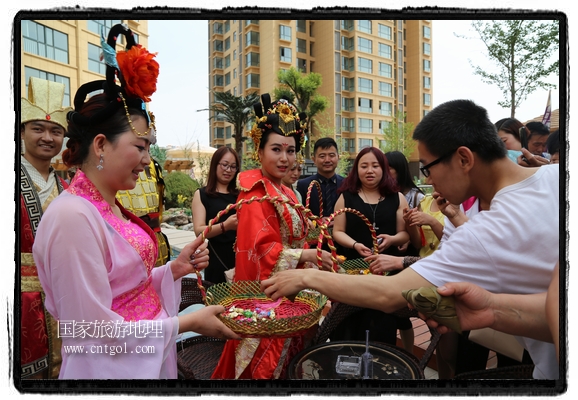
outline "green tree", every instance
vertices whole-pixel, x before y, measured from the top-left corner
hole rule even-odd
[[[205,155],[201,153],[200,143],[197,139],[197,161],[201,176],[195,177],[198,182],[200,186],[205,186],[207,181],[210,165],[211,160],[211,156]]]
[[[235,140],[235,149],[242,161],[243,156],[242,151],[242,144],[248,137],[244,135],[244,127],[254,120],[253,105],[261,99],[257,92],[253,92],[244,97],[242,96],[236,96],[228,92],[222,92],[212,91],[215,100],[208,110],[214,114],[209,119],[214,119],[218,117],[222,117],[227,122],[233,125],[234,132],[232,135]]]
[[[472,22],[472,26],[477,33],[487,49],[487,57],[496,64],[497,70],[488,70],[472,64],[475,74],[480,76],[484,82],[497,86],[503,92],[504,100],[496,102],[502,108],[510,108],[511,118],[515,117],[516,110],[528,95],[539,89],[551,89],[557,86],[543,81],[551,74],[559,74],[559,60],[550,61],[550,57],[559,49],[559,21],[515,20],[477,20]]]
[[[401,151],[408,159],[416,148],[417,144],[415,140],[413,140],[412,135],[414,128],[413,123],[405,122],[406,114],[402,112],[398,112],[390,123],[382,130],[383,134],[383,141],[379,147],[383,152],[396,151]]]
[[[174,171],[164,175],[165,189],[166,209],[177,207],[179,207],[179,203],[182,203],[182,198],[192,199],[194,193],[200,186],[199,182],[193,179],[186,173],[178,171]],[[186,203],[189,205],[190,201]],[[179,200],[179,194],[181,197]]]
[[[306,112],[308,119],[309,138],[308,145],[316,136],[313,130],[315,117],[326,109],[329,104],[329,100],[324,96],[320,95],[317,91],[322,84],[322,79],[321,74],[312,72],[307,74],[302,73],[294,67],[287,70],[278,70],[277,77],[280,87],[274,89],[273,97],[277,100],[283,97],[296,106],[299,112]],[[309,156],[309,145],[307,147],[306,155]]]
[[[164,148],[159,147],[157,144],[154,144],[150,146],[150,156],[156,160],[161,166],[165,163],[167,156],[167,150]]]

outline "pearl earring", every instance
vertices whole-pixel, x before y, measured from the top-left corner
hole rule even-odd
[[[104,157],[103,159],[103,154],[100,155],[100,160],[98,165],[95,167],[100,171],[102,171],[104,167],[103,165]]]

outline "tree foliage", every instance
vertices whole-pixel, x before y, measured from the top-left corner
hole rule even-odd
[[[324,111],[329,106],[329,100],[324,96],[320,95],[317,91],[322,84],[322,79],[321,74],[312,72],[307,74],[302,73],[294,67],[287,70],[278,70],[277,77],[280,87],[274,89],[273,97],[277,100],[283,98],[294,104],[298,111],[306,113],[308,118],[308,126],[310,139],[314,137],[313,129],[315,117]]]
[[[164,175],[165,189],[165,198],[166,202],[165,207],[167,209],[177,207],[179,207],[179,194],[182,198],[186,198],[192,200],[194,193],[200,186],[199,182],[193,179],[186,173],[178,171],[174,171]]]
[[[396,151],[401,151],[408,159],[415,150],[417,145],[416,141],[412,137],[414,127],[413,123],[405,122],[406,114],[402,112],[398,112],[393,119],[383,130],[383,142],[380,146],[380,148],[383,152]]]
[[[253,104],[259,102],[260,98],[257,92],[253,92],[244,97],[242,96],[236,96],[228,92],[220,92],[212,91],[215,99],[214,103],[210,105],[209,109],[213,114],[210,119],[221,117],[227,122],[233,125],[234,131],[232,135],[235,140],[235,149],[242,161],[243,157],[242,150],[242,142],[248,138],[244,134],[244,127],[254,120]]]
[[[484,82],[495,85],[502,91],[504,99],[497,102],[500,107],[510,108],[513,119],[516,110],[528,95],[539,89],[551,89],[557,86],[544,81],[550,74],[559,74],[559,60],[549,62],[551,55],[559,48],[559,21],[515,20],[476,20],[471,23],[487,50],[487,57],[497,65],[497,71],[491,71],[472,64],[475,74],[480,76]]]

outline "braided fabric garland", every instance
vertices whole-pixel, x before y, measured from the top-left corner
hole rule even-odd
[[[313,180],[309,185],[307,190],[305,207],[306,206],[309,210],[310,199],[312,190],[314,186],[317,186],[319,198],[319,217],[321,218],[323,214],[323,208],[322,189],[320,184],[317,180]]]

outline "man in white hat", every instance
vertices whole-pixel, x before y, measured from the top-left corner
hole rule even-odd
[[[21,286],[20,307],[20,345],[21,379],[44,378],[57,378],[61,364],[60,341],[57,335],[57,324],[47,312],[42,301],[42,288],[39,281],[32,253],[32,247],[38,224],[44,212],[52,200],[58,196],[67,186],[66,182],[58,176],[51,166],[51,160],[61,151],[67,125],[66,115],[72,108],[63,108],[64,84],[53,82],[32,77],[29,83],[28,99],[22,97],[21,104],[20,134],[23,150],[21,157],[20,180],[20,250],[21,254],[20,281]]]

